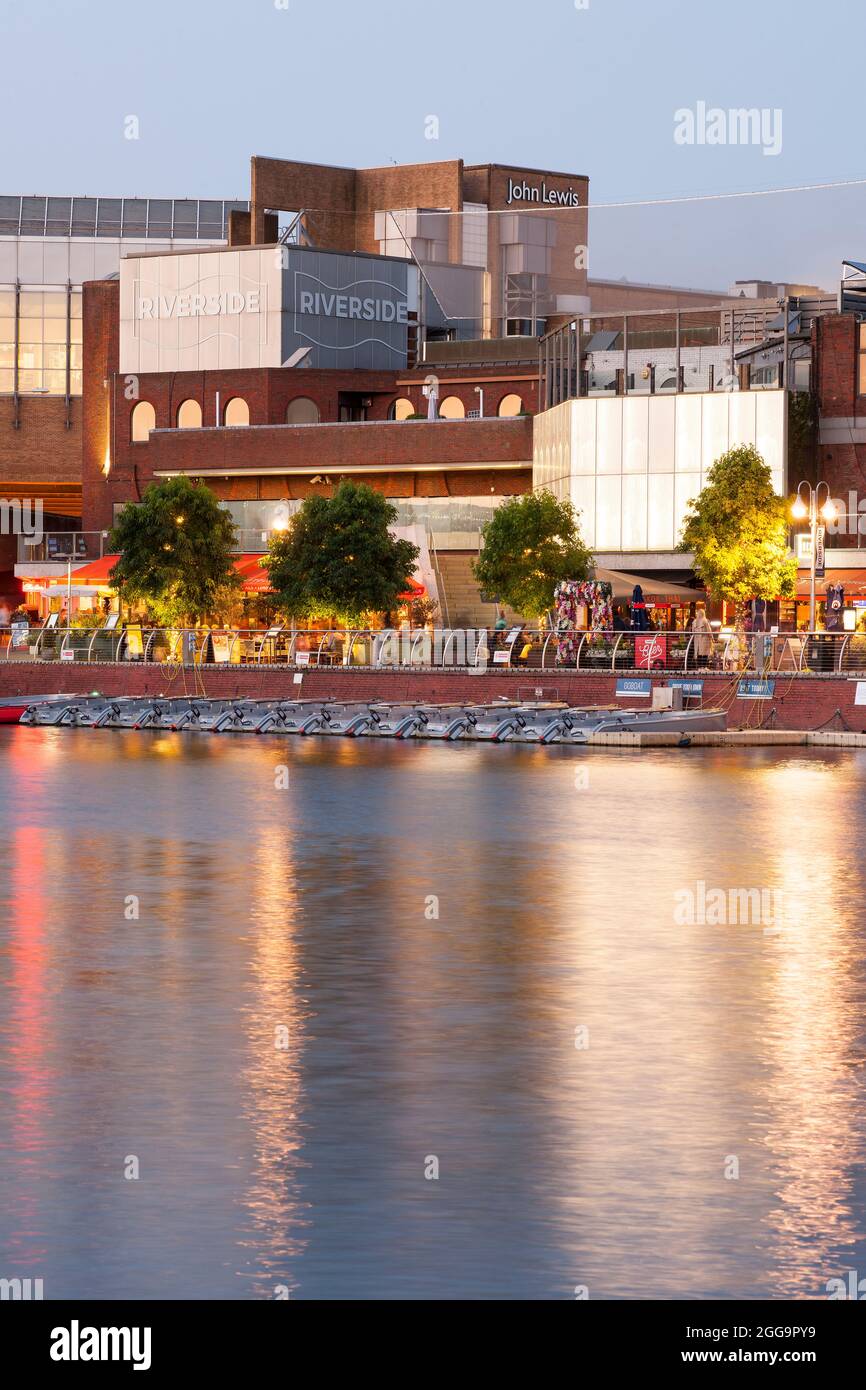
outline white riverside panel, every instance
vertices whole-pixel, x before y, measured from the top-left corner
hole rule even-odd
[[[579,475],[596,475],[597,416],[595,399],[583,399],[572,403],[571,409],[572,427],[572,473]]]
[[[756,404],[759,393],[754,391],[741,391],[730,394],[729,417],[730,421],[729,434],[729,447],[742,444],[755,444],[756,418]]]
[[[679,544],[684,519],[689,509],[688,505],[690,500],[698,498],[701,488],[701,475],[697,473],[677,473],[675,478],[674,519],[673,525],[674,533],[674,545]]]
[[[670,472],[665,474],[653,475],[649,477],[647,550],[671,550],[675,545],[674,524],[674,474]]]
[[[703,395],[701,426],[701,472],[704,481],[715,460],[728,450],[729,444],[729,409],[730,393],[720,393]]]
[[[675,426],[677,397],[653,397],[649,403],[648,426],[648,469],[651,474],[673,473],[675,462]]]
[[[573,476],[571,479],[570,498],[576,511],[580,513],[578,517],[578,524],[582,538],[591,547],[596,546],[596,506],[595,495],[596,481],[595,477]]]
[[[756,392],[756,447],[771,470],[774,486],[777,492],[782,493],[786,487],[784,460],[784,453],[786,436],[785,429],[786,392],[778,390]]]
[[[602,549],[616,550],[621,548],[622,474],[611,476],[599,476],[596,480],[596,512],[595,547]]]
[[[596,403],[596,470],[599,475],[618,475],[622,473],[623,409],[623,401],[621,397],[608,400],[598,399]]]
[[[622,472],[629,474],[646,474],[648,465],[649,397],[626,397],[623,403],[623,423]]]
[[[647,499],[648,477],[644,474],[624,474],[622,481],[622,524],[621,545],[624,550],[644,550],[648,548]]]
[[[697,395],[678,395],[676,401],[675,472],[699,472],[701,463],[701,428],[702,396]]]

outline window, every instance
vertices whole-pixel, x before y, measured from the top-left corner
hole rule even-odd
[[[858,326],[858,395],[866,395],[866,322],[861,322]]]
[[[224,413],[224,424],[228,427],[249,426],[249,408],[247,403],[243,398],[235,397],[227,402]]]
[[[177,428],[202,428],[202,410],[199,402],[193,399],[186,399],[179,407],[177,413]]]
[[[289,404],[286,413],[286,423],[291,424],[302,425],[319,423],[320,415],[318,407],[311,399],[303,397],[294,398]]]
[[[439,403],[439,417],[446,419],[461,419],[465,418],[465,408],[463,403],[457,396],[449,396]]]
[[[134,407],[131,418],[131,442],[147,442],[150,431],[156,427],[156,420],[154,407],[149,402],[141,401]]]
[[[498,414],[501,417],[511,417],[519,415],[523,408],[523,404],[521,398],[516,394],[512,393],[504,396],[499,403]]]
[[[411,401],[405,398],[399,398],[393,402],[389,408],[389,418],[398,421],[406,420],[409,416],[415,413],[415,409]]]

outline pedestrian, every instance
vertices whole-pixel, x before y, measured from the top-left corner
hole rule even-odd
[[[693,636],[693,651],[694,661],[697,666],[708,665],[713,649],[713,636],[711,627],[703,604],[699,604],[696,609],[696,613],[691,625],[691,629]]]
[[[0,628],[9,627],[11,614],[5,599],[0,600]]]

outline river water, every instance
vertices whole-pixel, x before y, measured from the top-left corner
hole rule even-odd
[[[42,1277],[45,1298],[569,1298],[825,1297],[828,1279],[866,1276],[866,891],[866,760],[861,753],[790,749],[615,751],[13,728],[0,731],[0,807],[4,869],[0,886],[0,1277]],[[763,889],[762,912],[738,910],[729,889]]]

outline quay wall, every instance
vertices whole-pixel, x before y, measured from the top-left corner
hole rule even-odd
[[[498,698],[557,699],[577,705],[619,703],[628,707],[650,708],[651,699],[629,697],[616,701],[616,677],[602,673],[569,671],[521,672],[491,669],[475,676],[465,669],[437,670],[373,670],[362,667],[304,670],[301,684],[294,683],[294,671],[283,666],[185,668],[126,663],[60,664],[0,659],[0,698],[55,693],[160,696],[198,695],[215,698],[321,698],[442,703],[450,701],[490,702]],[[703,704],[727,708],[729,728],[866,732],[866,707],[854,704],[858,681],[837,675],[777,675],[771,699],[737,699],[735,679],[718,675],[703,676]],[[666,679],[660,674],[653,683],[664,686]]]

